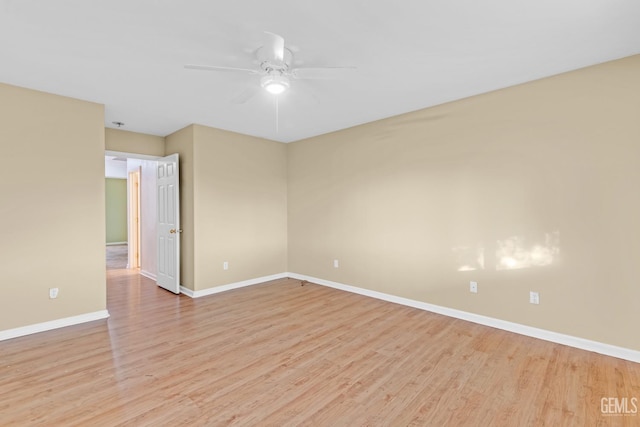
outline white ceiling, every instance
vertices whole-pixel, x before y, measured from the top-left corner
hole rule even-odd
[[[640,53],[640,1],[636,0],[448,0],[315,0],[227,1],[203,0],[0,0],[0,81],[104,104],[106,127],[114,127],[113,120],[126,123],[123,129],[164,136],[192,123],[196,123],[285,142],[289,142],[606,61]],[[291,90],[279,98],[279,124],[277,128],[274,96],[263,93],[242,105],[230,103],[255,76],[231,73],[188,70],[182,67],[188,63],[254,67],[252,53],[261,45],[264,30],[282,35],[301,66],[356,66],[356,73],[340,81],[293,81]]]
[[[121,160],[124,158],[115,156],[105,155],[105,177],[110,178],[116,178],[127,179],[127,159]]]

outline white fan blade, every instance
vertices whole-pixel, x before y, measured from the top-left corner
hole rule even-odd
[[[265,32],[266,36],[267,35],[264,48],[267,56],[267,59],[272,61],[275,63],[282,63],[284,60],[284,52],[285,48],[284,41],[283,37],[273,33]]]
[[[353,67],[312,67],[308,68],[298,68],[291,70],[291,75],[296,79],[336,79],[343,78],[355,72],[357,68]]]
[[[253,85],[248,86],[233,98],[231,99],[231,103],[236,104],[243,104],[245,103],[254,97],[260,92],[262,88],[257,84]]]
[[[200,65],[192,64],[188,64],[183,67],[189,69],[199,70],[212,71],[239,72],[245,72],[255,74],[259,73],[257,70],[241,68],[221,66]]]
[[[295,94],[296,99],[296,103],[299,103],[303,105],[314,106],[320,104],[320,101],[317,95],[317,92],[312,83],[304,80],[299,80],[301,81],[296,82],[294,87],[291,91]]]

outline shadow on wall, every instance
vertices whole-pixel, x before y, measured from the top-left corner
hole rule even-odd
[[[463,245],[452,248],[456,258],[457,271],[472,271],[490,268],[498,271],[531,268],[548,266],[559,262],[560,250],[560,231],[539,233],[531,233],[527,235],[515,235],[500,239],[495,242],[495,258],[491,266],[487,265],[486,254],[489,250],[481,243],[474,245]]]

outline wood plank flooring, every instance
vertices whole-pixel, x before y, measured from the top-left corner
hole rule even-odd
[[[125,269],[128,263],[128,245],[124,244],[119,245],[106,245],[106,265],[107,269]]]
[[[0,426],[178,426],[529,426],[575,426],[640,425],[640,415],[606,416],[601,413],[601,397],[640,398],[640,364],[619,360],[321,286],[285,279],[197,299],[174,295],[156,287],[152,281],[123,269],[108,271],[108,306],[110,319],[0,342]]]

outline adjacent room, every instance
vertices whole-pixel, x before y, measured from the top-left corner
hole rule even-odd
[[[0,0],[0,142],[5,156],[0,213],[6,229],[0,242],[3,297],[0,301],[0,425],[405,426],[640,425],[640,278],[637,267],[640,251],[640,4],[630,0],[581,2],[354,2],[108,2]]]

